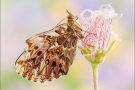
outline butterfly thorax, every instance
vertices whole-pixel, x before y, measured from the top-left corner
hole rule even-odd
[[[72,14],[67,11],[69,14],[69,16],[67,18],[67,23],[69,27],[73,30],[73,32],[77,39],[82,39],[83,37],[82,33],[82,29],[80,27],[79,23],[77,21],[78,17],[77,16],[73,16]]]

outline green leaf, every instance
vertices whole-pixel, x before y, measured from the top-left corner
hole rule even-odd
[[[104,56],[106,56],[110,51],[116,42],[116,40],[112,41],[112,42],[107,50],[105,51]]]
[[[91,52],[91,50],[87,47],[83,48],[79,46],[78,45],[79,50],[83,53],[81,54],[90,54]]]

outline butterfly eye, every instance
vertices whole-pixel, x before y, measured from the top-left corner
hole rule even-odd
[[[74,17],[75,16],[71,15],[69,16],[68,17],[69,21],[70,20],[74,19]]]

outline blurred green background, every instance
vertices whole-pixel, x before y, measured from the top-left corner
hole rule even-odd
[[[1,90],[93,90],[92,75],[91,66],[89,62],[85,60],[79,51],[77,49],[77,54],[75,59],[67,75],[51,82],[39,83],[35,83],[27,80],[22,77],[15,72],[14,67],[14,63],[18,57],[24,49],[25,45],[25,40],[31,36],[44,31],[52,29],[58,22],[67,16],[66,9],[67,9],[75,15],[77,15],[80,19],[80,13],[85,9],[97,10],[99,6],[105,3],[109,3],[115,8],[116,13],[123,14],[123,17],[118,21],[113,24],[113,28],[114,32],[118,34],[122,41],[117,43],[114,48],[109,54],[104,62],[105,63],[100,64],[99,73],[99,86],[100,90],[134,90],[134,0],[1,0]]]

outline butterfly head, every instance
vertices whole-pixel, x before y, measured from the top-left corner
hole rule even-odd
[[[67,18],[68,20],[73,21],[77,20],[78,18],[79,17],[75,16],[72,14],[67,10],[67,12],[69,15]]]

